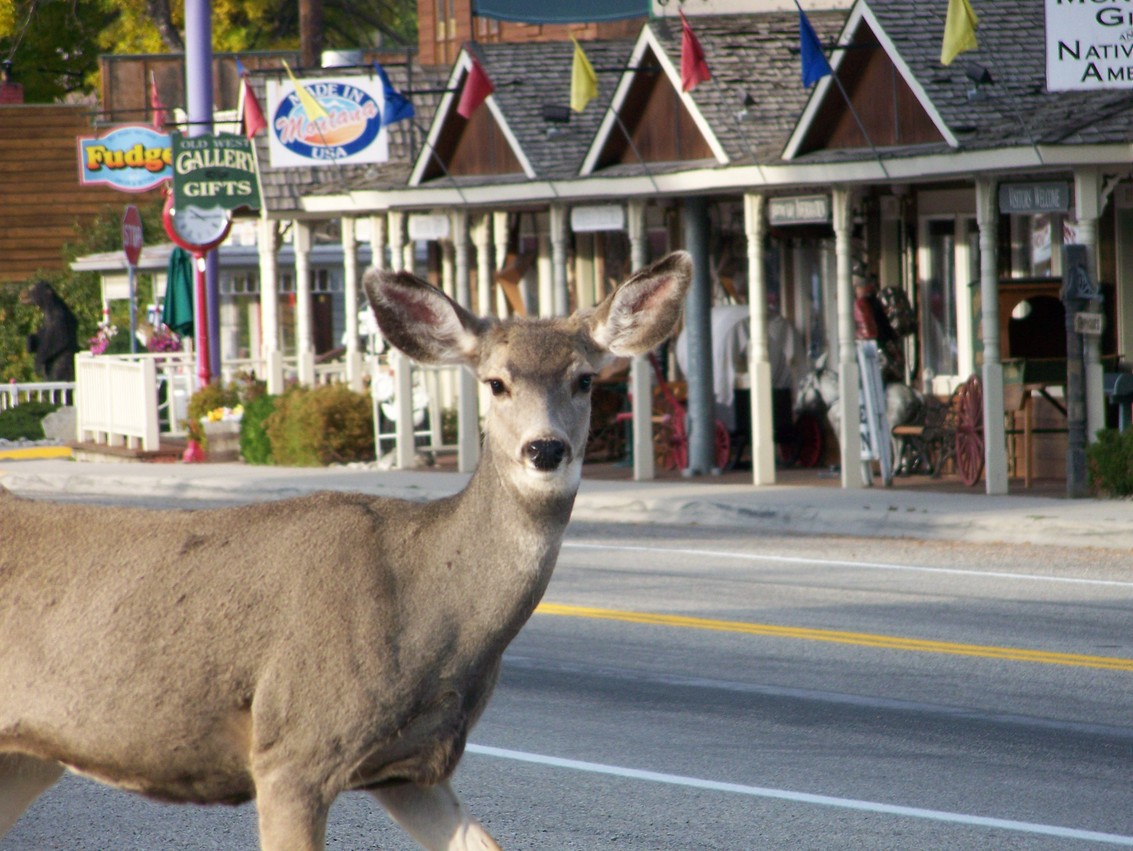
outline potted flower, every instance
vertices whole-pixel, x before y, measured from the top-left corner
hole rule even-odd
[[[201,421],[207,448],[208,459],[212,461],[232,461],[239,460],[239,442],[240,430],[243,413],[243,406],[239,404],[233,407],[224,406],[209,410]]]

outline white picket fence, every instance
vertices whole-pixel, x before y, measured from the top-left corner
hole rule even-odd
[[[75,388],[75,382],[28,382],[20,383],[13,382],[6,384],[0,385],[0,412],[17,406],[22,403],[33,401],[45,402],[62,406],[72,404]]]
[[[76,358],[76,428],[78,440],[147,451],[157,451],[162,424],[169,433],[183,434],[188,400],[193,390],[193,363],[191,355],[179,354],[95,355],[81,352]]]
[[[161,434],[185,437],[188,402],[198,383],[193,353],[144,353],[121,355],[95,355],[83,352],[76,356],[76,381],[0,384],[0,411],[33,400],[76,407],[76,441],[153,451],[158,449]],[[393,444],[404,464],[411,464],[414,450],[435,451],[456,449],[443,441],[441,430],[442,410],[454,404],[456,368],[414,368],[405,379],[413,419],[420,421],[402,434],[382,426],[397,426],[396,384],[388,358],[373,358],[368,365],[375,419],[375,444],[379,456]],[[315,365],[315,384],[345,382],[347,374],[341,360]],[[238,372],[256,372],[259,362],[250,360],[225,362],[221,378],[231,381]],[[284,374],[296,379],[295,366],[284,361]]]

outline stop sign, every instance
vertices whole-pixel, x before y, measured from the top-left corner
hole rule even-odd
[[[136,266],[138,262],[143,243],[142,219],[138,210],[134,205],[128,205],[125,210],[122,226],[122,233],[123,245],[127,261],[130,266]]]

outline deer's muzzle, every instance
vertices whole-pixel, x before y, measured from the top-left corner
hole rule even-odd
[[[534,467],[541,471],[551,471],[555,469],[562,463],[567,451],[567,447],[564,441],[556,439],[540,439],[530,441],[524,448],[525,455]]]

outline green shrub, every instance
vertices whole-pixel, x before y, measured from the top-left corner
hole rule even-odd
[[[268,465],[274,462],[271,444],[266,427],[266,421],[275,410],[277,397],[266,393],[262,393],[255,396],[245,403],[240,432],[240,449],[243,460],[248,464]]]
[[[1133,429],[1121,433],[1111,428],[1097,432],[1098,439],[1087,448],[1087,458],[1090,483],[1095,490],[1110,496],[1133,496]]]
[[[374,459],[374,441],[372,411],[369,396],[352,391],[343,384],[331,384],[313,388],[293,387],[276,400],[275,409],[266,419],[266,428],[271,444],[273,463],[286,466],[320,466],[357,461],[370,461]]]
[[[58,409],[58,405],[46,402],[29,401],[0,412],[0,439],[11,440],[27,439],[32,440],[41,440],[46,437],[42,425],[43,418]]]

